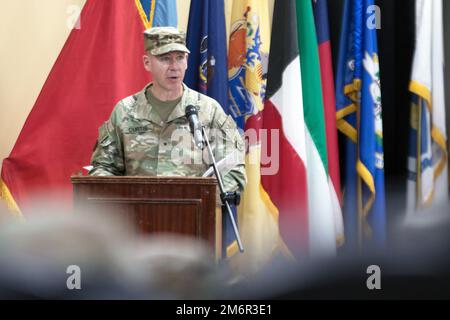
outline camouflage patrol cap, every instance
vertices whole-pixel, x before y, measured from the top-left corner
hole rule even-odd
[[[180,51],[190,53],[186,46],[186,37],[185,33],[180,31],[173,27],[152,27],[154,28],[147,29],[144,33],[144,42],[145,50],[150,52],[153,55],[159,55],[167,53],[173,51]]]

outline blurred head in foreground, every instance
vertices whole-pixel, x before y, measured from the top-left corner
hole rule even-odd
[[[271,299],[275,298],[292,299],[355,299],[450,298],[450,219],[446,205],[420,215],[410,216],[392,225],[386,251],[375,253],[369,250],[348,253],[325,259],[301,261],[297,264],[275,259],[254,276],[234,278],[215,262],[212,254],[205,244],[194,239],[174,235],[162,234],[145,237],[131,236],[120,221],[113,219],[113,215],[88,212],[70,214],[53,209],[35,209],[35,215],[24,222],[10,221],[3,219],[0,225],[0,298],[5,299]],[[381,289],[370,290],[366,284],[373,272],[368,272],[370,265],[379,267]]]
[[[217,285],[221,281],[222,274],[218,268],[208,247],[196,239],[166,234],[139,237],[130,235],[119,221],[113,219],[112,215],[83,213],[68,213],[43,207],[35,209],[35,215],[23,221],[10,221],[4,218],[0,226],[0,299],[200,299],[214,298],[217,293]],[[7,216],[3,210],[0,216]]]

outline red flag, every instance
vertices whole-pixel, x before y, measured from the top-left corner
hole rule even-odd
[[[144,52],[142,32],[145,28],[136,1],[87,0],[80,17],[80,29],[73,29],[46,81],[9,157],[3,161],[0,184],[0,196],[12,204],[16,203],[24,213],[35,193],[42,193],[48,196],[57,194],[70,202],[72,190],[70,176],[89,163],[100,125],[106,120],[118,100],[142,89],[150,79],[149,74],[144,70],[141,57]]]

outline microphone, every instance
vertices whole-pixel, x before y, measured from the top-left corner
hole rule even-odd
[[[198,148],[202,150],[204,146],[204,143],[202,135],[202,126],[198,118],[198,113],[196,107],[192,105],[188,105],[185,110],[185,113],[187,118],[189,122],[191,132],[193,135],[195,143]]]

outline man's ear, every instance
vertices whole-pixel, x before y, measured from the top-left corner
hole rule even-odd
[[[146,53],[143,57],[143,61],[144,67],[146,71],[151,72],[151,63],[150,58]]]
[[[188,67],[188,62],[189,54],[186,53],[186,71]]]

